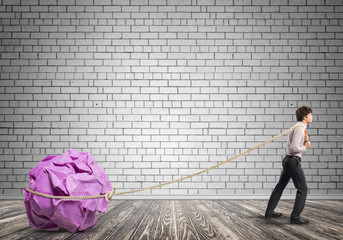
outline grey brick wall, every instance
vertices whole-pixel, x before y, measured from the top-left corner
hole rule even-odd
[[[61,154],[70,148],[89,152],[106,171],[113,185],[120,191],[145,187],[176,179],[219,163],[284,131],[295,123],[295,110],[302,105],[312,106],[314,119],[308,130],[313,147],[305,153],[302,163],[311,195],[343,194],[343,123],[343,7],[342,0],[181,0],[29,0],[0,0],[1,32],[1,70],[0,93],[1,106],[0,129],[1,138],[0,161],[0,195],[21,195],[21,189],[29,186],[28,171],[47,155]],[[269,195],[277,181],[281,170],[281,160],[285,153],[286,136],[210,172],[179,183],[140,193],[144,195],[229,196],[244,195],[248,196]],[[295,194],[294,186],[290,183],[284,194]]]

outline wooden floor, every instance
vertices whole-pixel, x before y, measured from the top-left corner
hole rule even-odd
[[[272,219],[265,219],[263,215],[267,202],[266,200],[112,200],[109,205],[105,214],[99,214],[98,224],[85,231],[73,234],[63,229],[56,232],[39,231],[29,226],[23,201],[0,201],[0,239],[7,239],[97,239],[187,239],[319,239],[343,239],[343,201],[337,200],[307,200],[302,216],[310,220],[310,224],[303,226],[289,224],[289,215],[293,206],[293,201],[280,201],[277,211],[283,213],[282,218]]]

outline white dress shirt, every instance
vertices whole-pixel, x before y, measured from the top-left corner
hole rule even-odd
[[[304,144],[305,142],[305,136],[306,124],[305,124],[302,122],[300,122],[296,123],[300,125],[300,127],[297,127],[290,132],[288,136],[287,146],[286,153],[287,155],[298,156],[301,158],[303,153],[306,151],[306,148]]]

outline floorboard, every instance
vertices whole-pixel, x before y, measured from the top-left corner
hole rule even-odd
[[[189,239],[292,239],[343,239],[343,200],[307,200],[302,216],[310,220],[310,224],[302,226],[289,224],[289,215],[292,210],[294,201],[288,200],[280,201],[276,210],[284,215],[280,218],[272,219],[264,219],[264,212],[267,204],[267,200],[112,200],[109,205],[105,214],[98,214],[98,224],[83,232],[71,233],[64,229],[54,232],[43,231],[37,230],[30,226],[27,219],[24,202],[19,200],[11,201],[0,201],[0,239],[47,239],[51,240],[64,239],[74,240],[81,239],[166,239],[170,240]]]

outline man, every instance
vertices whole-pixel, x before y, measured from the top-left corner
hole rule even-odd
[[[289,132],[287,144],[286,155],[283,159],[282,163],[283,169],[278,183],[272,193],[269,200],[265,215],[266,218],[280,217],[283,214],[274,211],[286,186],[291,178],[297,190],[296,197],[293,210],[290,218],[290,222],[296,224],[307,224],[309,221],[300,217],[300,215],[304,208],[307,195],[307,186],[305,176],[302,168],[301,167],[301,157],[304,152],[312,146],[306,133],[307,125],[312,122],[312,109],[306,106],[302,106],[296,110],[296,118],[300,127],[297,127]]]

